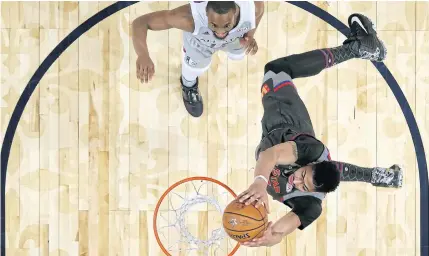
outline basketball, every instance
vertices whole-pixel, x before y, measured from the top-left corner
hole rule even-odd
[[[267,213],[265,207],[261,207],[257,208],[253,205],[246,205],[236,200],[234,200],[225,208],[222,219],[223,223],[223,227],[225,231],[230,237],[238,242],[244,242],[252,240],[252,239],[261,237],[266,229],[268,224],[268,220]]]

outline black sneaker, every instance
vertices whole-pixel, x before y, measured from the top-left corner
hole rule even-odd
[[[348,21],[351,32],[347,39],[344,42],[344,44],[349,44],[352,51],[358,58],[374,61],[380,62],[386,59],[387,54],[387,50],[384,44],[377,34],[375,26],[371,20],[367,17],[361,14],[353,14],[349,16]]]
[[[185,107],[188,112],[188,113],[194,117],[199,117],[202,115],[203,111],[203,105],[202,98],[199,92],[198,85],[198,77],[195,85],[191,87],[184,86],[182,82],[182,78],[180,76],[180,82],[182,86],[182,94]]]
[[[360,36],[373,35],[377,35],[376,28],[375,24],[367,17],[361,14],[355,14],[349,15],[348,22],[351,32],[351,36]]]
[[[372,173],[371,184],[377,187],[398,188],[402,187],[403,179],[403,172],[402,168],[397,165],[394,165],[389,168],[375,168],[375,169]]]

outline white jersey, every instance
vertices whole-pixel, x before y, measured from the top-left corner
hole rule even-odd
[[[255,9],[255,5],[253,1],[238,1],[234,2],[240,7],[240,19],[238,23],[228,34],[224,39],[220,39],[214,36],[213,31],[208,26],[208,18],[206,12],[207,1],[201,2],[198,1],[194,2],[190,2],[190,5],[194,22],[194,30],[192,33],[184,32],[184,39],[189,46],[208,56],[212,54],[217,50],[227,47],[230,44],[236,43],[241,38],[248,32],[256,27]]]

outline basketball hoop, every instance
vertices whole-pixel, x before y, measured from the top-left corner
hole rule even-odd
[[[227,185],[215,179],[207,177],[190,177],[177,182],[171,186],[163,193],[156,206],[153,219],[153,228],[157,242],[163,252],[169,256],[185,252],[197,251],[206,255],[225,255],[232,256],[241,245],[227,236],[222,226],[222,214],[227,204],[237,196]],[[219,220],[219,227],[211,231],[205,229],[203,236],[207,236],[207,239],[199,237],[190,230],[187,223],[194,221],[195,223],[195,218],[186,217],[193,214],[202,214],[207,217],[207,224],[210,225],[215,225],[217,217]],[[199,207],[201,211],[191,211],[190,208],[194,209]],[[208,223],[208,213],[212,215]],[[196,225],[200,224],[197,217]],[[205,190],[209,195],[203,195]],[[167,202],[163,201],[167,198]],[[165,226],[162,222],[166,222]],[[178,192],[173,191],[178,189]],[[221,206],[220,200],[223,204]]]

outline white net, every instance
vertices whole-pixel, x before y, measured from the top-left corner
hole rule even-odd
[[[234,198],[226,189],[219,185],[210,181],[197,180],[193,180],[180,185],[169,192],[162,202],[158,211],[156,227],[158,234],[160,240],[165,249],[172,255],[227,255],[233,250],[237,243],[228,237],[222,226],[222,215],[226,205]]]

